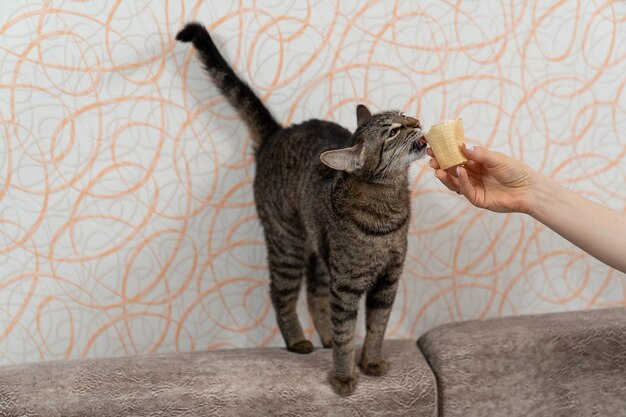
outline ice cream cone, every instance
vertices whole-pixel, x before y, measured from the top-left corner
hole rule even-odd
[[[446,169],[463,164],[468,161],[462,151],[462,147],[465,140],[463,124],[463,118],[458,119],[433,125],[425,136],[432,149],[441,169]]]

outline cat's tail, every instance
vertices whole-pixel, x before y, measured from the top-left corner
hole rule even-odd
[[[195,22],[187,24],[176,36],[176,40],[187,43],[191,41],[199,54],[200,59],[209,75],[220,91],[245,121],[255,143],[257,152],[266,140],[281,128],[269,111],[248,85],[241,80],[221,55],[204,26]]]

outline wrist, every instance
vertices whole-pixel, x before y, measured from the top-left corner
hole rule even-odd
[[[533,172],[530,181],[528,197],[528,207],[527,214],[540,221],[544,216],[546,209],[550,204],[554,204],[555,198],[555,194],[558,190],[558,184],[553,179],[538,172]]]

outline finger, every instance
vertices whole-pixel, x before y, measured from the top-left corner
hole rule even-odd
[[[471,160],[462,165],[469,171],[479,171],[481,166],[481,164],[475,161],[471,161]]]
[[[434,157],[430,159],[429,164],[430,166],[436,170],[438,170],[440,167],[438,161]]]
[[[469,172],[467,173],[471,176],[476,175],[480,176],[482,172],[482,167],[483,167],[479,162],[473,161],[468,161],[462,166]]]
[[[463,167],[458,167],[457,171],[458,173],[459,189],[462,195],[464,195],[472,204],[476,205],[476,192],[475,188],[471,182],[469,178],[467,170]]]
[[[428,147],[427,150],[427,154],[432,157],[434,157],[434,154],[431,147]]]
[[[459,192],[459,186],[458,179],[452,176],[447,172],[440,169],[435,172],[436,177],[450,190],[455,192]]]
[[[488,149],[470,144],[465,143],[462,150],[466,157],[471,161],[475,161],[484,165],[488,167],[494,167],[501,163],[504,155],[498,152],[488,150]]]
[[[454,177],[458,177],[457,171],[457,167],[455,166],[454,166],[447,169],[446,168],[446,172],[450,175]]]

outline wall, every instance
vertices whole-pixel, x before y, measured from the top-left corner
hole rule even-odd
[[[62,1],[2,1],[0,18],[0,363],[248,346],[282,345],[268,297],[264,245],[252,198],[253,163],[246,130],[203,73],[190,47],[173,42],[174,33],[189,19],[206,22],[229,60],[285,125],[318,116],[355,128],[355,104],[365,103],[375,110],[394,108],[419,116],[425,125],[463,115],[469,140],[511,154],[587,197],[618,210],[626,209],[626,145],[626,3],[605,1],[531,2],[418,2],[248,1],[234,2]],[[412,170],[413,213],[409,255],[387,336],[413,338],[436,325],[454,320],[626,305],[626,276],[598,263],[528,217],[480,212],[437,182],[423,159]],[[302,308],[308,335],[313,331]]]

